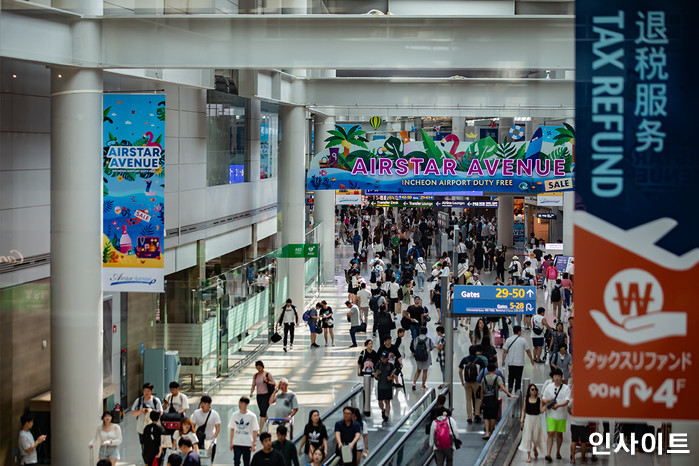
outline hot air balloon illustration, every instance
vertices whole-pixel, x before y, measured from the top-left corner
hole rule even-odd
[[[375,116],[370,119],[370,124],[374,130],[377,130],[380,126],[382,123],[382,118],[377,116]]]

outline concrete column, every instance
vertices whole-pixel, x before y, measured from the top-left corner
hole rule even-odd
[[[461,140],[464,134],[465,124],[465,117],[461,116],[452,116],[452,133],[458,136]]]
[[[416,136],[416,141],[421,141],[422,139],[422,135],[421,131],[422,127],[422,118],[420,117],[415,117],[413,120],[413,126],[417,127]]]
[[[314,191],[314,216],[316,223],[322,222],[322,228],[320,232],[321,252],[321,258],[323,266],[323,273],[321,279],[324,283],[334,279],[335,264],[334,251],[335,229],[335,192],[331,190]],[[334,130],[335,118],[316,115],[315,125],[314,129],[315,133],[315,153],[317,154],[323,150],[325,145],[325,135],[328,130]]]
[[[99,420],[102,410],[103,379],[101,230],[102,220],[102,73],[96,70],[72,69],[53,69],[51,73],[51,266],[51,412],[52,456],[54,464],[84,466],[88,465],[87,444],[94,437],[95,419]]]
[[[498,244],[507,246],[508,248],[512,248],[513,244],[513,222],[514,200],[513,195],[499,195],[498,220]]]
[[[563,254],[571,256],[574,254],[574,237],[573,232],[574,228],[573,221],[574,221],[573,217],[575,206],[575,193],[571,191],[563,193],[563,216],[562,220],[563,226],[563,234],[562,238],[563,242]],[[560,238],[554,237],[556,238],[551,238],[552,242],[556,241]]]
[[[501,117],[499,121],[498,135],[499,137],[499,144],[508,141],[512,141],[509,137],[509,132],[514,124],[514,118],[505,117],[505,118]]]
[[[305,108],[300,106],[283,106],[280,115],[282,130],[282,137],[279,160],[278,195],[278,204],[281,218],[282,245],[304,243],[305,207],[305,133],[306,129]],[[304,259],[300,258],[284,259],[288,262],[289,280],[289,296],[297,306],[303,307],[304,299]]]
[[[308,0],[281,0],[281,14],[302,14],[304,15],[308,13]]]
[[[261,102],[256,99],[251,99],[248,104],[246,110],[246,124],[245,145],[247,154],[246,169],[249,173],[246,177],[246,181],[254,182],[259,181],[260,177],[261,147],[261,137],[260,133],[262,120],[261,113]]]

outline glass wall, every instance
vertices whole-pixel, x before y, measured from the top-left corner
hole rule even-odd
[[[249,176],[246,177],[245,168],[246,155],[245,150],[245,115],[246,99],[234,95],[212,90],[208,90],[207,95],[207,186],[241,183],[249,180]]]
[[[278,154],[281,134],[280,127],[279,111],[280,105],[263,101],[261,105],[260,147],[260,179],[272,178],[277,176]]]

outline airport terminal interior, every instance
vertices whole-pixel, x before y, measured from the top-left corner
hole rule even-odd
[[[645,466],[694,464],[690,454],[667,454],[668,446],[619,448],[630,435],[654,441],[687,431],[691,447],[699,436],[695,407],[689,417],[608,414],[607,405],[582,404],[622,395],[619,387],[590,381],[610,361],[589,330],[573,342],[573,326],[594,325],[586,308],[576,313],[576,301],[601,290],[584,286],[592,257],[603,271],[607,258],[576,244],[584,228],[574,218],[584,200],[577,191],[590,150],[576,135],[576,26],[575,0],[3,0],[0,9],[0,464],[104,465],[496,465],[596,463]],[[664,340],[672,368],[691,381],[691,350]],[[635,392],[624,384],[624,406],[651,398],[638,377]],[[654,364],[642,352],[628,367]],[[597,24],[612,29],[617,23],[608,17]],[[690,392],[677,379],[677,392]],[[621,57],[606,51],[608,63]]]

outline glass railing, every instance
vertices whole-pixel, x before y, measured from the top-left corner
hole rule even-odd
[[[433,387],[424,395],[386,436],[381,441],[373,450],[370,455],[363,464],[365,466],[388,464],[383,461],[390,453],[393,449],[397,441],[405,437],[407,433],[414,431],[416,426],[425,415],[429,421],[429,413],[436,403],[438,393]],[[424,427],[422,433],[424,436]]]
[[[516,393],[521,397],[514,399],[509,399],[509,405],[505,410],[493,433],[484,448],[475,464],[481,466],[503,466],[509,463],[509,455],[511,450],[512,442],[520,429],[520,422],[522,406],[521,391]]]
[[[343,410],[346,405],[355,408],[361,408],[363,404],[363,384],[356,384],[347,396],[336,402],[334,406],[321,415],[321,420],[327,430],[329,435],[328,442],[328,452],[334,453],[337,446],[334,434],[333,435],[335,423],[343,419]],[[302,425],[297,434],[292,441],[297,451],[303,437],[303,427]]]

